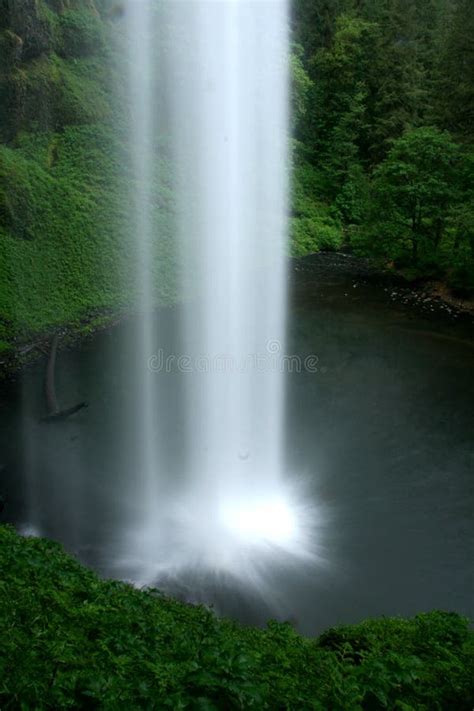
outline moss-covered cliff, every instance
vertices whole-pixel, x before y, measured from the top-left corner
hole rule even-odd
[[[123,89],[123,61],[117,48],[121,30],[119,6],[106,0],[0,0],[0,355],[13,345],[62,324],[77,326],[95,312],[127,305],[134,299],[133,263],[135,256],[132,240],[128,191],[132,179],[127,167],[126,112],[113,98]],[[169,231],[164,203],[171,199],[163,180],[164,170],[157,191],[161,196],[155,217],[165,241]],[[160,291],[156,299],[166,300],[169,280],[157,278]],[[162,252],[155,269],[163,274],[170,268]]]
[[[13,141],[20,131],[50,131],[59,130],[68,125],[81,125],[106,119],[110,114],[110,105],[106,93],[106,76],[104,58],[106,26],[90,0],[75,3],[29,0],[19,3],[12,0],[3,0],[0,12],[2,56],[0,86],[0,137],[5,141]]]

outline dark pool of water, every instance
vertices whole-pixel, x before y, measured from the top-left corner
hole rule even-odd
[[[286,602],[280,609],[271,610],[264,600],[234,581],[198,580],[193,591],[193,577],[174,585],[177,595],[216,604],[219,611],[252,623],[262,624],[270,615],[291,618],[305,634],[314,634],[334,624],[356,622],[373,615],[409,615],[438,608],[474,616],[474,374],[474,328],[468,320],[451,318],[430,307],[427,313],[389,301],[382,287],[365,283],[363,276],[341,270],[314,268],[310,264],[294,274],[288,353],[318,356],[318,372],[290,373],[287,378],[287,469],[305,480],[310,495],[324,513],[325,522],[318,534],[322,563],[314,568],[304,563],[273,570],[272,585]],[[127,322],[72,349],[59,352],[56,389],[64,406],[86,399],[90,407],[66,422],[48,426],[37,421],[43,410],[44,361],[33,366],[15,383],[3,386],[0,403],[0,490],[8,497],[2,520],[20,525],[33,523],[104,574],[110,573],[112,561],[104,559],[109,533],[118,527],[123,513],[122,486],[133,464],[135,432],[129,447],[117,446],[117,434],[135,395],[128,374],[134,358],[134,325]],[[179,476],[184,417],[181,378],[177,373],[162,378],[161,387],[169,409],[164,438],[170,471]],[[175,309],[161,313],[162,334],[168,345],[179,350]]]

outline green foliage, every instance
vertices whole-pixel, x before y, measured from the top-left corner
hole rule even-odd
[[[350,228],[351,226],[363,224],[368,218],[370,207],[370,182],[360,163],[355,162],[348,166],[344,182],[336,198],[334,203],[343,222]]]
[[[98,16],[85,9],[83,10],[70,10],[61,14],[59,20],[59,25],[61,32],[61,44],[58,52],[65,57],[82,57],[100,53],[104,49],[105,41],[105,32],[103,24]]]
[[[318,199],[319,192],[322,178],[320,173],[307,162],[296,151],[294,168],[293,173],[292,196],[293,213],[290,219],[291,243],[291,255],[297,257],[323,250],[336,250],[342,246],[343,236],[341,225],[336,213]]]
[[[0,32],[0,55],[5,68],[10,70],[18,63],[22,50],[22,42],[21,38],[9,29],[6,29]]]
[[[0,705],[6,709],[84,709],[97,708],[123,711],[133,708],[230,710],[235,709],[324,711],[328,709],[414,709],[418,711],[471,710],[474,699],[473,676],[473,637],[466,620],[454,614],[438,612],[416,616],[413,620],[385,619],[330,630],[316,640],[300,637],[289,624],[270,622],[266,630],[243,627],[229,620],[219,620],[207,608],[179,603],[154,590],[141,591],[121,582],[102,581],[64,553],[59,545],[42,539],[21,538],[10,527],[0,527]]]
[[[30,238],[32,234],[32,226],[37,216],[37,206],[47,195],[47,187],[44,180],[38,180],[33,191],[32,184],[27,164],[16,161],[13,152],[1,147],[0,152],[0,223],[4,229],[9,231],[20,238]],[[35,200],[36,196],[40,200]]]
[[[310,76],[314,83],[314,88],[309,98],[312,107],[308,113],[308,119],[301,135],[306,145],[312,149],[314,157],[328,174],[328,185],[333,191],[343,184],[350,164],[359,158],[358,145],[362,139],[364,128],[364,104],[367,94],[366,80],[368,67],[372,59],[372,38],[375,26],[358,18],[342,15],[337,19],[335,32],[332,45],[328,48],[321,49],[312,59],[309,65]]]
[[[139,295],[134,277],[138,256],[130,226],[130,214],[126,198],[131,176],[125,171],[128,160],[121,147],[119,138],[102,125],[66,128],[62,134],[24,134],[18,137],[18,146],[14,149],[0,146],[0,315],[8,324],[8,336],[28,337],[58,325],[69,324],[80,328],[84,319],[98,310],[116,309],[135,303]],[[154,244],[153,274],[156,285],[155,303],[167,303],[175,297],[174,267],[169,206],[172,200],[167,182],[169,173],[163,160],[154,185],[153,218],[160,238]]]
[[[312,214],[303,217],[295,218],[291,218],[290,225],[292,241],[291,246],[291,254],[295,257],[300,257],[323,250],[326,251],[336,251],[343,245],[343,236],[340,226],[331,218],[326,213],[324,206],[315,204],[312,209]]]
[[[312,82],[304,68],[302,60],[303,47],[294,43],[290,57],[291,84],[292,86],[292,112],[291,110],[293,125],[297,126],[305,114],[307,109],[308,97],[309,92],[312,86]]]
[[[134,179],[121,130],[126,130],[126,119],[115,107],[114,128],[109,128],[114,102],[110,92],[120,81],[110,62],[113,49],[108,37],[108,24],[101,21],[92,0],[40,0],[19,5],[10,4],[1,17],[0,46],[8,47],[8,57],[0,57],[0,136],[6,143],[0,145],[0,323],[5,324],[0,339],[11,345],[15,339],[28,339],[60,324],[87,331],[103,314],[137,304],[140,288],[135,277],[139,257],[133,235],[128,195]],[[155,285],[154,303],[167,303],[176,298],[175,262],[171,234],[171,215],[173,200],[166,157],[160,146],[152,188],[152,218],[158,237],[150,248]]]
[[[382,238],[389,234],[394,257],[409,245],[413,263],[416,267],[419,260],[436,260],[451,209],[459,202],[461,196],[459,191],[460,159],[459,149],[448,134],[429,128],[421,128],[409,132],[395,142],[387,158],[375,172],[374,181],[376,224]]]
[[[332,45],[319,50],[309,64],[309,73],[313,83],[309,96],[309,105],[300,132],[301,138],[309,150],[309,160],[317,166],[322,177],[319,198],[333,204],[346,224],[359,223],[365,213],[366,181],[362,165],[363,155],[362,147],[367,143],[367,119],[365,114],[368,92],[367,79],[371,63],[375,26],[361,19],[342,14],[336,21]]]
[[[358,685],[363,691],[361,708],[368,709],[398,708],[431,711],[458,708],[456,698],[459,688],[464,687],[466,695],[460,708],[468,710],[474,691],[474,685],[470,677],[473,663],[473,640],[464,620],[454,613],[433,612],[416,616],[414,620],[394,619],[371,620],[358,625],[329,630],[319,638],[318,643],[320,647],[334,651],[343,659],[354,665],[354,670]],[[464,649],[460,659],[454,650]]]
[[[293,10],[293,27],[296,40],[303,46],[306,57],[310,58],[320,49],[324,47],[328,47],[332,41],[336,20],[343,10],[343,4],[342,0],[293,0],[292,8]]]
[[[0,92],[6,97],[5,118],[2,128],[8,138],[20,131],[47,131],[58,130],[67,125],[93,123],[107,119],[111,113],[110,98],[106,89],[107,77],[102,63],[95,58],[79,61],[62,59],[54,55],[45,55],[28,63],[28,67],[19,66],[3,79],[0,78]]]
[[[440,49],[440,58],[437,77],[438,102],[436,107],[439,119],[442,125],[460,136],[465,140],[472,142],[474,137],[474,9],[471,0],[459,0],[445,13],[445,37]]]
[[[409,130],[422,124],[431,107],[429,89],[433,80],[428,72],[435,51],[433,22],[437,22],[438,15],[435,11],[423,12],[424,0],[390,0],[385,3],[375,3],[369,0],[365,4],[364,15],[373,22],[372,60],[367,67],[367,99],[365,107],[367,130],[362,150],[366,161],[371,165],[378,163],[386,157],[392,142]]]
[[[111,114],[110,98],[104,87],[106,80],[104,68],[101,62],[96,59],[91,59],[83,62],[62,62],[56,60],[59,70],[61,85],[61,99],[58,109],[58,120],[55,125],[73,125],[98,122],[107,120]]]
[[[295,32],[291,58],[293,124],[298,139],[292,191],[291,254],[301,255],[321,249],[339,249],[348,238],[356,251],[393,262],[414,275],[443,277],[456,289],[474,289],[473,162],[465,147],[472,139],[472,5],[466,0],[335,0],[296,0],[293,18]],[[110,0],[41,0],[16,3],[0,1],[0,137],[7,145],[0,145],[0,311],[4,343],[65,322],[80,327],[93,313],[133,304],[138,296],[134,276],[138,257],[133,244],[127,195],[132,179],[120,134],[126,123],[111,98],[111,87],[121,85],[111,66],[113,24],[100,18],[120,17],[120,5]],[[172,235],[173,199],[165,151],[161,150],[153,187],[153,219],[158,235],[152,267],[157,285],[155,302],[167,302],[176,297],[176,268]],[[455,134],[456,142],[426,126],[428,121]],[[113,114],[114,132],[107,127]],[[157,85],[156,101],[162,101]]]
[[[474,204],[472,198],[472,189],[463,194],[463,201],[451,210],[449,227],[445,240],[443,254],[448,271],[448,282],[451,287],[461,291],[474,292]]]
[[[319,175],[317,202],[331,206],[331,215],[337,214],[353,248],[366,255],[393,261],[418,277],[441,277],[457,288],[473,288],[474,254],[471,235],[474,170],[465,146],[474,140],[474,78],[473,50],[474,5],[468,0],[361,0],[296,0],[294,11],[295,39],[304,47],[300,58],[311,82],[306,98],[306,109],[298,111],[297,138],[303,144],[305,161],[311,163]],[[298,243],[314,242],[315,226],[307,223],[293,225],[293,233]],[[459,182],[454,162],[465,176]],[[441,132],[449,128],[450,136]]]

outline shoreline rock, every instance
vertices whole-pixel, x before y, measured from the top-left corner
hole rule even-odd
[[[328,282],[328,277],[338,277],[341,281],[346,279],[348,289],[357,288],[362,285],[369,285],[381,289],[386,296],[393,302],[420,307],[423,312],[437,310],[455,318],[463,317],[474,323],[474,299],[465,299],[455,296],[445,283],[431,280],[419,280],[415,282],[409,282],[401,273],[375,265],[370,259],[356,256],[346,252],[320,252],[303,257],[292,259],[294,272],[306,274],[312,277],[318,277],[319,282],[323,284]]]

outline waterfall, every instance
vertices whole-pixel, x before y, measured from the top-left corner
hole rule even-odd
[[[137,288],[139,311],[136,338],[136,357],[134,367],[135,404],[129,409],[134,418],[125,422],[125,429],[132,428],[134,437],[133,460],[129,463],[140,475],[130,477],[126,491],[126,497],[135,504],[142,524],[147,528],[153,524],[158,513],[157,503],[160,492],[157,465],[159,454],[156,431],[158,426],[155,417],[157,393],[150,373],[146,366],[146,355],[152,352],[156,326],[153,311],[153,279],[150,267],[153,257],[153,244],[154,234],[152,204],[152,188],[154,171],[153,138],[156,122],[153,107],[153,75],[152,46],[154,30],[153,2],[131,1],[127,5],[126,20],[129,74],[128,79],[130,119],[129,143],[131,160],[131,176],[133,188],[130,202],[131,226],[136,238],[136,271],[134,276]],[[148,538],[141,532],[135,543],[135,554],[143,563],[152,564],[154,554]]]
[[[159,396],[149,371],[142,377],[137,418],[144,438],[143,450],[129,491],[136,504],[127,539],[127,552],[145,582],[190,569],[255,577],[265,554],[301,554],[304,547],[297,504],[286,480],[284,460],[284,377],[282,361],[285,352],[286,292],[285,254],[287,242],[289,105],[288,46],[288,8],[286,0],[267,2],[241,0],[166,2],[153,11],[153,3],[128,1],[130,87],[132,111],[131,143],[135,175],[134,206],[138,257],[137,279],[142,289],[143,330],[137,346],[142,369],[152,356],[150,332],[158,328],[151,309],[150,242],[154,239],[151,215],[152,132],[166,128],[176,197],[175,229],[181,264],[181,289],[185,302],[181,314],[183,353],[176,354],[184,385],[186,418],[181,444],[185,471],[172,497],[159,490],[167,475],[155,431],[166,418],[168,403]],[[166,49],[161,54],[160,76],[166,75],[163,107],[152,98],[153,55],[157,32]]]

